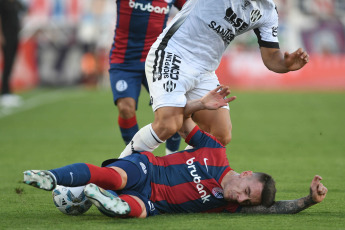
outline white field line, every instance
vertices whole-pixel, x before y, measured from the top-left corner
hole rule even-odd
[[[50,104],[70,98],[78,98],[83,96],[84,94],[83,92],[79,92],[77,93],[69,91],[63,90],[56,90],[56,91],[45,93],[40,94],[35,96],[34,97],[23,100],[23,104],[19,107],[9,108],[0,107],[0,119],[32,109],[39,107],[43,105]]]

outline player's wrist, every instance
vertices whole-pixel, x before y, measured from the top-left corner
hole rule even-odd
[[[307,197],[307,202],[309,205],[313,205],[319,203],[315,201],[314,200],[312,195],[312,191],[310,189],[310,193]]]

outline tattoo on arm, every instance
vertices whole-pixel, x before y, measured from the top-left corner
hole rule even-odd
[[[262,206],[264,205],[254,206],[247,206],[242,207],[240,213],[246,213],[267,214],[294,214],[299,212],[315,204],[315,203],[310,195],[307,196],[299,199],[293,200],[279,201],[275,202],[272,206],[268,207]]]

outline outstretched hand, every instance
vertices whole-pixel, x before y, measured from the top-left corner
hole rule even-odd
[[[284,60],[285,64],[289,71],[293,71],[301,69],[301,68],[309,62],[309,56],[305,50],[304,52],[302,48],[299,48],[299,49],[292,53],[291,54],[287,52],[284,53]]]
[[[231,92],[228,86],[222,85],[221,85],[216,88],[208,93],[203,97],[201,99],[202,104],[205,106],[205,109],[214,110],[227,105],[227,103],[228,103],[236,99],[236,96],[233,96],[229,98],[226,98]]]
[[[326,195],[328,191],[328,189],[320,182],[322,179],[322,177],[318,175],[315,175],[311,183],[310,190],[310,195],[315,203],[319,203],[322,202]]]

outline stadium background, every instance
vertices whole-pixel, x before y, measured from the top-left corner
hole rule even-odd
[[[107,58],[113,37],[115,18],[115,0],[21,0],[27,10],[21,14],[22,28],[20,33],[21,43],[12,79],[12,85],[16,91],[26,90],[41,86],[67,86],[81,84],[103,86],[107,87],[108,82],[108,62]],[[311,61],[303,70],[289,73],[284,76],[270,72],[262,63],[255,35],[251,33],[238,37],[229,47],[223,58],[217,73],[222,83],[230,85],[234,89],[305,90],[345,90],[345,1],[341,0],[275,0],[278,8],[280,24],[279,31],[280,46],[283,51],[293,52],[297,47],[301,47],[309,52]],[[177,12],[173,10],[172,15]]]

